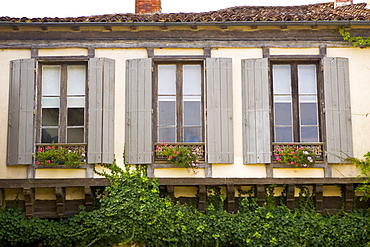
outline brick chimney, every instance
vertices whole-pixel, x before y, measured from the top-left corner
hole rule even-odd
[[[138,14],[147,14],[160,13],[161,11],[161,0],[136,0],[135,5],[135,13]]]
[[[353,3],[353,1],[351,0],[335,0],[334,7],[334,8],[343,6],[348,5]]]

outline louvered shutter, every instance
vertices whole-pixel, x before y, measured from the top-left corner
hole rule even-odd
[[[325,107],[324,111],[325,115],[326,131],[326,136],[327,158],[328,163],[339,163],[342,161],[340,157],[353,156],[352,129],[351,119],[350,96],[349,73],[348,58],[338,58],[326,57],[323,59],[324,67],[324,87]]]
[[[208,157],[207,161],[210,163],[234,163],[233,122],[233,112],[232,108],[233,104],[232,77],[232,58],[207,58],[206,61],[206,149]]]
[[[242,60],[242,94],[243,126],[243,142],[244,164],[252,164],[271,163],[271,144],[270,121],[270,94],[268,78],[268,58],[262,58],[260,59],[250,59]]]
[[[32,155],[34,144],[34,116],[33,111],[34,107],[35,67],[35,59],[22,59],[11,61],[11,72],[9,92],[10,92],[9,99],[8,147],[7,153],[8,159],[7,161],[8,165],[32,165]]]
[[[91,58],[89,61],[89,92],[88,94],[89,100],[88,137],[88,163],[103,163],[112,164],[114,160],[114,108],[115,62],[113,59],[105,58]]]
[[[125,139],[125,162],[128,164],[148,164],[152,163],[152,155],[153,151],[152,140],[152,65],[152,59],[148,58],[141,59],[135,59],[127,60],[126,71],[126,116]]]

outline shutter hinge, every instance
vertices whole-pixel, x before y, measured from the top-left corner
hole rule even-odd
[[[34,70],[35,74],[37,71],[37,69],[35,67]]]
[[[322,64],[321,69],[322,73],[324,70],[324,66]]]
[[[152,67],[151,66],[151,71],[154,72],[154,68]]]
[[[36,115],[36,109],[34,109],[33,112],[34,115]]]

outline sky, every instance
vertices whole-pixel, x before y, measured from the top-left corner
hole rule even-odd
[[[5,2],[1,4],[0,12],[0,16],[19,17],[26,17],[30,18],[41,17],[74,17],[96,15],[122,13],[135,13],[135,0],[64,0],[60,1],[44,0],[17,0],[1,0]],[[335,0],[249,0],[162,0],[162,13],[196,12],[212,11],[235,6],[240,6],[244,5],[251,6],[284,6],[301,5],[319,3],[334,1]],[[353,0],[353,3],[359,3],[366,2],[366,0]]]

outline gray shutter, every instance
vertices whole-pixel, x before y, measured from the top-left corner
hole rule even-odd
[[[8,139],[8,165],[32,165],[32,155],[34,144],[34,120],[33,116],[34,102],[35,72],[35,59],[23,59],[19,60],[11,61],[11,65],[9,105],[9,116]]]
[[[89,100],[88,137],[88,163],[103,163],[112,164],[114,160],[114,101],[115,65],[115,61],[107,58],[91,58],[89,61],[89,92],[88,94]]]
[[[270,122],[270,94],[268,76],[268,58],[261,58],[259,59],[250,59],[242,60],[242,93],[243,125],[243,154],[245,164],[270,163],[271,161],[271,145]]]
[[[207,58],[206,61],[206,139],[206,147],[209,163],[234,163],[233,136],[233,113],[232,108],[233,104],[232,77],[232,58]]]
[[[141,59],[137,59],[127,60],[126,69],[126,117],[125,140],[125,162],[128,164],[151,164],[152,162],[153,145],[152,140],[152,59],[148,58]]]
[[[351,119],[350,98],[349,72],[348,59],[346,58],[334,58],[326,57],[323,59],[324,67],[324,82],[325,110],[326,136],[327,158],[328,163],[339,163],[342,161],[339,157],[353,156],[352,129]]]

